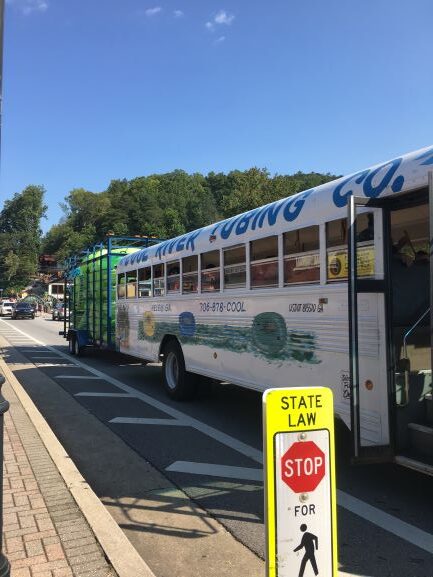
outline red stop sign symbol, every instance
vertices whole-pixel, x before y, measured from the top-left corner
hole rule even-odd
[[[321,449],[312,441],[306,441],[304,442],[295,442],[286,452],[282,457],[281,466],[281,473],[283,482],[287,484],[295,493],[309,492],[314,491],[325,475],[325,455]]]

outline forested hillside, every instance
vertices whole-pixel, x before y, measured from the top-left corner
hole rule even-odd
[[[72,190],[62,204],[64,215],[60,222],[56,224],[42,238],[41,220],[46,214],[47,208],[44,204],[45,187],[31,185],[5,202],[0,215],[0,288],[5,295],[18,293],[36,277],[38,266],[38,257],[41,253],[54,255],[60,261],[72,254],[103,239],[107,234],[124,235],[149,235],[164,238],[172,237],[324,183],[337,177],[327,174],[297,172],[293,175],[270,175],[266,169],[251,168],[245,171],[236,170],[229,173],[189,174],[181,170],[126,180],[113,180],[105,191],[94,192],[79,188]]]
[[[319,185],[337,177],[328,174],[310,173],[297,173],[290,176],[279,175],[271,176],[266,169],[252,168],[246,171],[233,171],[228,174],[210,173],[206,176],[197,173],[191,175],[179,169],[169,173],[135,178],[131,180],[113,180],[105,191],[97,193],[80,188],[72,190],[63,203],[64,218],[50,229],[43,241],[43,252],[55,255],[61,259],[101,239],[109,232],[119,235],[150,235],[165,238],[172,237],[267,203]]]

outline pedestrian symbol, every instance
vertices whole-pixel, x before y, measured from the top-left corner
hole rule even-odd
[[[309,560],[313,569],[315,575],[318,576],[318,570],[315,555],[315,551],[318,550],[318,537],[315,535],[306,531],[308,526],[305,524],[300,525],[300,530],[304,533],[302,537],[300,545],[294,549],[294,552],[297,552],[305,548],[305,552],[301,562],[299,573],[299,577],[303,577],[306,565]]]

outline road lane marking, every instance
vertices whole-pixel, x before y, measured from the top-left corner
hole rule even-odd
[[[98,380],[102,380],[101,377],[97,376],[76,375],[75,375],[56,375],[52,377],[55,379],[73,379]]]
[[[166,468],[165,471],[175,472],[195,474],[209,476],[244,480],[259,481],[263,481],[263,473],[262,469],[256,469],[244,467],[220,465],[205,463],[182,461],[176,461]]]
[[[34,360],[38,359],[45,360],[54,359],[58,359],[59,357],[58,355],[54,356],[44,355],[46,356],[31,356],[31,359],[35,359]]]
[[[35,363],[34,363],[37,368],[46,367],[44,368],[55,367],[70,367],[75,366],[71,363],[60,363],[62,362],[56,363],[47,363],[37,362]]]
[[[36,353],[41,353],[44,351],[40,349],[33,350],[35,349],[31,350],[18,349],[18,352],[23,354]],[[2,336],[4,336],[3,333]]]
[[[157,425],[180,426],[187,426],[189,424],[177,419],[168,419],[146,418],[136,418],[120,417],[116,417],[107,422],[109,423],[120,424],[145,425]]]
[[[71,359],[70,355],[62,352],[24,333],[18,329],[14,330],[25,335],[38,345],[43,346],[67,360],[72,360],[72,364],[83,369],[115,386],[163,412],[186,425],[190,426],[221,443],[261,464],[263,463],[263,456],[262,452],[182,412],[161,402],[146,394],[138,391],[132,387],[82,362],[75,358]],[[338,505],[377,526],[433,554],[433,538],[431,534],[427,533],[360,500],[342,491],[338,491]],[[1,321],[6,325],[11,326],[5,321]],[[124,423],[127,418],[123,418]]]
[[[426,551],[433,555],[433,538],[431,534],[405,522],[344,492],[337,490],[337,499],[338,505],[377,526]]]
[[[75,393],[74,396],[85,397],[93,397],[114,398],[133,398],[133,396],[128,393],[115,393],[93,392],[81,392],[79,393]]]

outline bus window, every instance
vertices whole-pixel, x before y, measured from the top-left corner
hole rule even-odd
[[[182,259],[182,293],[197,293],[198,289],[198,255],[193,255]]]
[[[153,267],[153,296],[164,296],[165,292],[164,287],[164,264],[160,264]]]
[[[126,281],[125,274],[121,273],[117,275],[117,294],[118,298],[125,298],[126,296]]]
[[[137,272],[138,271],[134,270],[132,271],[128,271],[126,274],[126,294],[127,298],[136,298],[137,296]]]
[[[370,277],[374,277],[375,273],[374,231],[374,214],[371,212],[365,212],[358,215],[356,220],[357,234],[357,276],[363,278]]]
[[[138,270],[138,294],[139,298],[147,297],[151,297],[151,267],[146,267]]]
[[[278,286],[278,236],[272,236],[251,242],[250,247],[251,262],[250,266],[251,278],[251,288],[269,288]]]
[[[311,283],[320,282],[320,264],[319,241],[319,226],[311,226],[301,229],[288,232],[283,235],[284,251],[284,285],[288,285],[300,283]]]
[[[239,245],[225,250],[223,254],[224,262],[224,288],[242,288],[246,286],[246,266],[245,245]]]
[[[347,232],[347,219],[334,220],[326,224],[327,260],[327,282],[347,280],[348,276]],[[356,223],[357,231],[357,276],[363,278],[374,277],[375,273],[374,230],[374,217],[373,213],[366,212],[358,215]]]
[[[395,340],[398,345],[398,359],[401,355],[402,335],[409,327],[413,326],[428,309],[430,303],[429,290],[430,285],[429,272],[429,204],[424,204],[411,207],[395,209],[391,213],[391,226],[392,254],[390,267],[391,283],[394,336]],[[428,319],[424,317],[417,327],[416,353],[412,351],[404,356],[411,356],[411,371],[415,365],[417,370],[430,370],[430,345],[429,332],[425,326]]]
[[[174,293],[180,291],[180,261],[172,261],[166,264],[167,270],[167,293]]]
[[[201,255],[201,292],[220,291],[220,255],[218,250],[214,250]]]
[[[347,219],[343,218],[326,223],[326,242],[327,264],[327,281],[329,282],[347,280],[348,276],[347,247]]]

